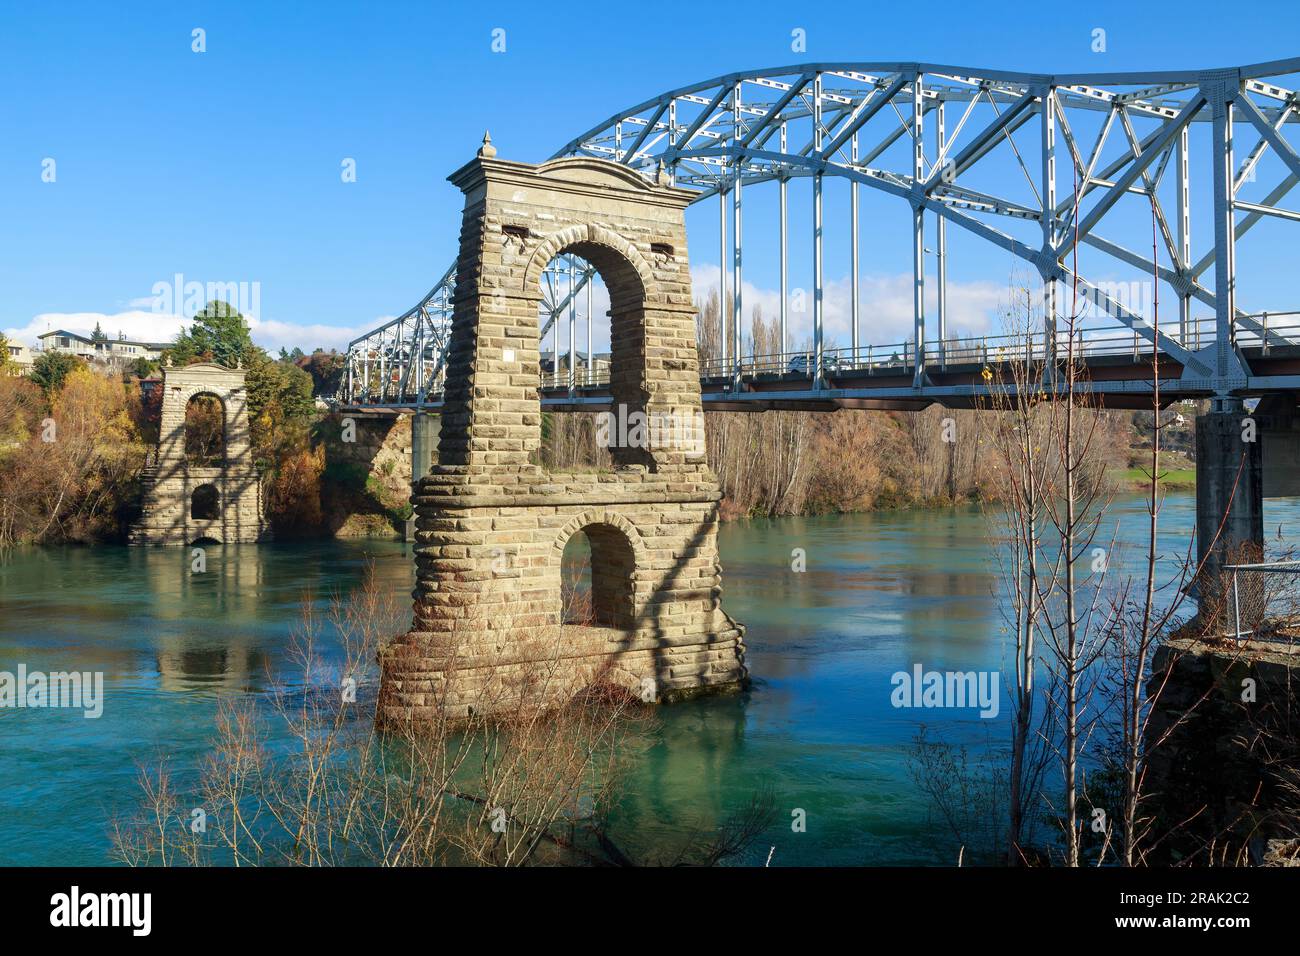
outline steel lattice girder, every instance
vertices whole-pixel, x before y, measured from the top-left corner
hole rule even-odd
[[[1011,252],[1035,268],[1049,291],[1047,320],[1055,322],[1055,285],[1066,283],[1184,368],[1184,386],[1225,396],[1245,388],[1251,374],[1234,342],[1239,328],[1276,347],[1290,341],[1235,306],[1235,243],[1264,217],[1300,222],[1300,214],[1277,205],[1300,180],[1300,152],[1287,140],[1288,127],[1300,122],[1300,57],[1226,70],[1044,75],[916,63],[813,63],[725,75],[665,93],[609,118],[569,142],[551,158],[582,155],[611,159],[652,176],[662,164],[677,185],[698,189],[700,202],[716,195],[724,206],[730,196],[737,228],[739,187],[811,177],[817,186],[827,174],[899,198],[913,206],[916,285],[923,291],[922,233],[924,211]],[[422,402],[437,388],[449,326],[454,267],[415,308],[350,344],[346,401],[360,402],[409,397],[414,387]],[[1179,303],[1180,333],[1174,337],[1116,301],[1070,266],[1081,243],[1168,286]],[[1203,255],[1192,255],[1188,171],[1189,129],[1208,128],[1214,175],[1196,186],[1210,196],[1214,222]],[[1148,205],[1161,250],[1138,253],[1139,243],[1100,234],[1124,195],[1139,195]],[[1266,195],[1247,202],[1236,194],[1268,153],[1280,160],[1287,173]],[[1022,172],[1032,198],[1016,198],[961,179],[992,164],[1005,181]],[[1185,339],[1193,300],[1215,310],[1213,345],[1193,351]],[[543,336],[594,273],[583,262],[580,282],[544,299]],[[915,388],[929,391],[923,292],[917,291]],[[986,219],[1039,223],[1041,242],[1026,241]],[[1038,163],[1027,162],[1016,132],[1038,126]],[[950,104],[958,122],[939,122],[941,142],[927,143],[926,124]],[[1173,170],[1179,207],[1171,217],[1160,195],[1160,186]],[[1234,168],[1233,124],[1252,148]],[[911,139],[908,162],[888,163],[891,147]],[[816,376],[819,381],[822,357],[820,316],[815,306]],[[741,366],[738,301],[731,361]],[[735,232],[733,257],[723,256],[738,273],[741,235]],[[858,343],[858,307],[854,302],[854,344]],[[1213,268],[1213,289],[1199,280]],[[1070,172],[1058,185],[1058,164]],[[944,315],[937,316],[942,350]],[[1084,138],[1089,122],[1099,128]]]

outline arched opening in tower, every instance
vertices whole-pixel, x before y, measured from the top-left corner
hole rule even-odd
[[[626,425],[644,413],[648,397],[645,387],[645,328],[646,288],[636,268],[618,250],[598,242],[580,241],[559,250],[541,274],[539,309],[539,367],[542,389],[607,389],[611,398],[606,428],[599,428],[596,414],[549,415],[543,426],[544,464],[559,469],[608,466],[611,458],[615,465],[641,464],[653,469],[655,464],[649,449],[636,439],[642,432]]]
[[[191,495],[190,510],[190,520],[213,520],[220,517],[219,492],[214,484],[202,484],[195,488]]]
[[[214,395],[202,393],[192,396],[186,406],[184,429],[184,451],[189,464],[204,467],[216,467],[224,463],[226,442],[225,427],[225,410],[221,400]]]
[[[565,545],[561,561],[561,613],[564,624],[630,629],[635,626],[635,555],[624,530],[611,525],[598,523],[588,525],[572,535]]]

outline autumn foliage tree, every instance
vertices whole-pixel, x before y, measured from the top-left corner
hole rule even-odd
[[[278,463],[273,478],[269,481],[265,501],[267,513],[274,519],[276,533],[283,537],[307,536],[319,531],[325,524],[321,504],[320,484],[325,465],[325,447],[322,443],[314,448],[304,447],[289,454]]]
[[[219,399],[210,395],[195,395],[187,405],[185,417],[185,453],[191,464],[202,466],[218,466],[223,462],[225,451],[225,409]]]
[[[319,530],[323,525],[320,502],[320,477],[324,469],[324,451],[322,446],[313,447],[311,429],[315,411],[311,377],[291,360],[272,360],[259,352],[250,363],[247,382],[253,452],[266,481],[265,494],[266,513],[277,534],[300,535]]]
[[[308,355],[299,356],[294,359],[294,364],[310,375],[313,383],[313,394],[319,396],[330,396],[336,394],[341,383],[345,367],[345,356],[333,350],[325,351],[319,349]]]
[[[128,408],[126,389],[119,378],[97,374],[83,364],[69,371],[58,388],[47,396],[34,383],[20,379],[0,379],[0,540],[0,544],[92,539],[121,536],[139,495],[138,479],[147,451]]]

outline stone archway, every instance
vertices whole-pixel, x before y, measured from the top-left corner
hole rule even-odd
[[[209,363],[200,363],[181,368],[164,368],[159,444],[144,473],[144,497],[142,517],[130,534],[131,544],[186,545],[204,537],[226,543],[262,541],[269,536],[262,514],[260,479],[253,460],[249,429],[244,371]],[[213,398],[220,406],[221,453],[210,448],[194,456],[187,446],[187,413],[196,398]]]
[[[585,222],[573,225],[552,234],[537,245],[531,254],[524,270],[521,292],[525,293],[539,284],[542,271],[550,261],[567,251],[573,251],[602,269],[602,258],[607,268],[613,264],[603,249],[618,256],[618,263],[627,265],[627,274],[618,276],[617,288],[611,284],[610,291],[612,303],[624,295],[635,298],[638,306],[642,299],[656,291],[653,273],[648,263],[634,244],[598,223]]]
[[[186,402],[184,421],[184,449],[187,461],[200,466],[218,464],[225,459],[227,438],[226,431],[227,410],[220,397],[210,392],[198,392],[191,395]]]
[[[560,578],[563,555],[568,542],[579,533],[585,534],[590,545],[592,625],[634,631],[643,605],[637,590],[637,569],[648,565],[649,559],[644,543],[634,525],[617,513],[601,509],[591,509],[570,519],[556,535],[551,550],[555,594],[558,601],[562,590]],[[560,620],[564,623],[564,609],[561,605]]]
[[[566,228],[546,238],[532,254],[523,274],[522,296],[533,295],[540,303],[540,277],[547,264],[560,256],[574,254],[590,263],[601,277],[609,294],[610,372],[609,385],[613,410],[625,421],[635,415],[648,415],[651,404],[647,366],[646,304],[662,296],[651,268],[635,245],[599,224],[583,223]],[[646,449],[615,442],[608,449],[618,465],[641,465],[652,471],[657,469],[657,460]]]
[[[221,509],[219,492],[215,484],[199,484],[190,495],[190,520],[195,522],[213,520],[219,518]]]
[[[704,457],[702,442],[679,444],[644,441],[616,456],[613,473],[547,472],[534,461],[541,439],[538,302],[540,273],[555,256],[570,251],[592,262],[610,288],[613,348],[622,350],[611,388],[611,412],[686,421],[693,433],[702,414],[684,214],[693,194],[607,161],[573,157],[536,166],[499,160],[487,144],[476,159],[449,178],[466,193],[437,463],[415,490],[417,580],[412,631],[383,649],[380,721],[398,721],[503,706],[501,699],[485,702],[479,688],[506,680],[522,694],[530,687],[572,687],[613,668],[646,699],[661,700],[746,686],[742,628],[721,609],[717,530],[720,488]],[[561,560],[565,543],[583,528],[593,536],[593,591],[599,588],[602,620],[597,627],[567,626],[561,604]],[[534,679],[533,667],[561,669],[571,680]]]

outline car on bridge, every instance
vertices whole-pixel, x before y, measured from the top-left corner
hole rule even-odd
[[[792,356],[787,365],[787,371],[806,376],[812,376],[814,361],[814,356],[810,353],[803,353]],[[841,367],[840,357],[832,354],[822,354],[822,368],[824,372],[831,373],[839,371]]]

